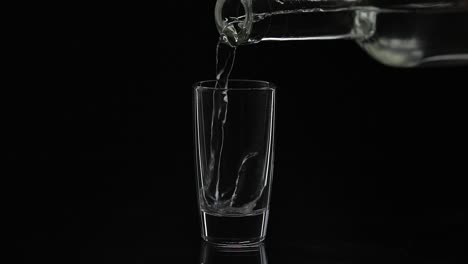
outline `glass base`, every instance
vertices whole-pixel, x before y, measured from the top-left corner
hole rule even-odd
[[[222,216],[210,214],[203,211],[201,212],[202,232],[202,238],[206,241],[216,246],[223,247],[249,247],[258,246],[265,238],[268,219],[268,210],[264,211],[254,215],[240,216]]]

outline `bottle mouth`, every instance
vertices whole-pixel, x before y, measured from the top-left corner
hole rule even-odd
[[[251,32],[253,20],[252,11],[252,0],[217,0],[215,8],[215,20],[218,31],[220,34],[223,41],[227,44],[234,47],[247,43]]]

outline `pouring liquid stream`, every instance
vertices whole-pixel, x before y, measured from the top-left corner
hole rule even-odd
[[[220,92],[214,90],[212,97],[213,107],[212,111],[211,126],[210,149],[209,172],[208,180],[211,184],[206,185],[210,188],[208,191],[209,194],[214,194],[213,201],[216,209],[221,197],[220,190],[221,165],[224,141],[224,127],[227,121],[228,105],[229,101],[228,96],[228,80],[234,64],[235,58],[236,48],[232,48],[228,45],[222,43],[221,37],[217,44],[216,53],[216,82],[215,89],[220,89]]]
[[[229,168],[223,168],[223,162],[227,157],[225,146],[226,134],[225,128],[229,120],[229,80],[235,61],[236,51],[236,47],[226,44],[226,40],[221,37],[217,44],[216,53],[216,84],[212,96],[212,109],[210,133],[208,171],[205,180],[205,188],[201,190],[205,201],[204,209],[206,213],[227,216],[245,215],[246,214],[255,215],[262,212],[254,212],[254,208],[264,189],[258,190],[258,194],[246,201],[242,193],[243,191],[241,186],[244,182],[249,160],[258,156],[258,152],[245,152],[239,159],[239,163],[237,167]]]

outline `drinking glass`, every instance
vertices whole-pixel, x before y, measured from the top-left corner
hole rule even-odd
[[[250,246],[258,244],[265,239],[269,210],[269,204],[273,171],[275,104],[275,96],[276,88],[272,83],[254,80],[229,80],[227,88],[217,88],[217,81],[204,81],[194,84],[194,128],[196,151],[197,190],[201,221],[201,235],[204,240],[221,246]]]

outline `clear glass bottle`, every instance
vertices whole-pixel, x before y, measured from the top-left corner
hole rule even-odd
[[[343,39],[351,39],[357,42],[371,57],[384,64],[397,67],[412,67],[434,65],[451,65],[468,64],[468,0],[217,0],[215,11],[215,19],[218,30],[223,37],[225,42],[233,46],[255,43],[262,41],[269,41]]]

